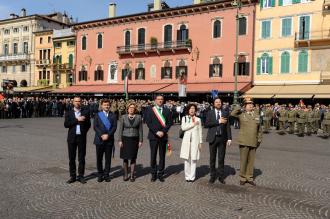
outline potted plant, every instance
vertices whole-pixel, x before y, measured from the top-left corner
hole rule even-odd
[[[157,47],[158,41],[156,37],[151,37],[150,40],[151,47],[152,49],[156,49]]]
[[[192,40],[189,38],[186,42],[186,46],[191,47],[192,47]]]

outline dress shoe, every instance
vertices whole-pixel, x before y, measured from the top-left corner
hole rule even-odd
[[[111,179],[109,175],[105,175],[107,176],[104,176],[104,181],[106,182],[110,182],[111,180]]]
[[[77,180],[78,181],[82,184],[86,184],[87,183],[85,179],[83,178],[85,177],[78,177]]]
[[[159,175],[158,178],[160,182],[165,182],[165,180],[163,176],[161,175]]]
[[[75,177],[71,177],[67,182],[67,184],[71,184],[75,182],[76,182],[76,178]]]
[[[186,182],[190,182],[190,180],[186,180]]]
[[[97,180],[97,182],[100,182],[98,183],[103,182],[103,177],[99,176]]]
[[[226,184],[225,180],[223,178],[219,177],[218,179],[221,184]]]
[[[210,185],[211,184],[215,184],[214,183],[216,179],[215,177],[211,177],[209,180]]]
[[[246,184],[246,181],[240,181],[240,185],[242,185],[242,186]]]
[[[154,175],[152,175],[151,182],[155,182],[157,179],[158,178]]]
[[[136,177],[135,176],[133,173],[130,178],[130,182],[135,182]]]
[[[247,183],[253,186],[256,186],[256,183],[253,181],[247,181]]]

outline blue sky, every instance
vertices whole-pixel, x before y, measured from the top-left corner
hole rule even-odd
[[[10,13],[20,14],[20,8],[26,8],[28,14],[34,14],[38,13],[42,14],[49,13],[56,11],[66,11],[75,18],[78,18],[79,22],[84,21],[106,18],[108,11],[108,4],[112,2],[117,4],[117,16],[148,11],[147,10],[147,4],[153,2],[153,0],[0,0],[0,19],[8,18]],[[167,4],[171,7],[181,6],[188,5],[192,4],[193,0],[166,0]]]

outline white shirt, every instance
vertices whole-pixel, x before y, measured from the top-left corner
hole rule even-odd
[[[80,109],[78,109],[74,108],[75,117],[77,118],[81,116],[81,112]],[[81,133],[80,124],[76,125],[76,135],[81,135]]]
[[[103,111],[103,112],[108,119],[109,112]]]
[[[221,119],[222,113],[221,115],[221,110],[219,110],[215,109],[216,119],[217,119],[218,115],[218,111]]]

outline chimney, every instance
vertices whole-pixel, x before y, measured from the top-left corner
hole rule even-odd
[[[194,0],[193,3],[194,4],[199,4],[203,2],[203,0]]]
[[[154,4],[153,11],[161,10],[162,9],[161,4],[161,0],[154,0]]]
[[[62,23],[68,24],[68,17],[66,13],[64,11],[64,14],[62,18]]]
[[[23,8],[22,7],[20,15],[21,17],[25,17],[26,15],[26,10],[27,9]]]
[[[108,11],[109,15],[108,13],[109,18],[117,17],[116,16],[116,4],[114,3],[110,3],[109,6]]]

